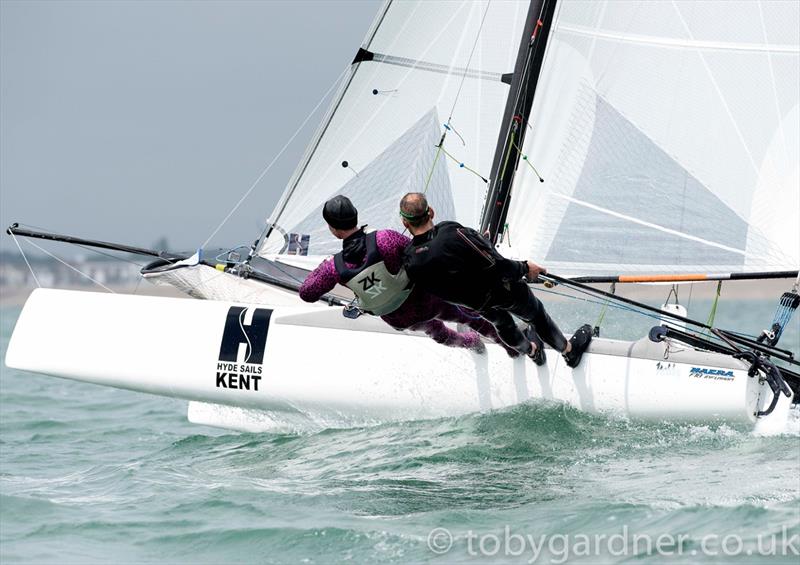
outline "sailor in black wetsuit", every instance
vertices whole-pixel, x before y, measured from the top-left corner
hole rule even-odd
[[[410,245],[405,249],[404,262],[405,270],[414,284],[447,301],[474,309],[495,326],[502,340],[509,346],[531,357],[539,366],[546,362],[542,340],[561,353],[570,367],[577,366],[591,339],[591,325],[583,325],[568,342],[540,301],[534,295],[522,278],[536,279],[545,269],[531,262],[509,260],[496,251],[490,243],[476,231],[451,221],[433,224],[434,213],[422,193],[409,193],[401,200],[400,211],[404,225],[414,237]],[[515,314],[530,325],[524,333],[518,328],[511,314]]]

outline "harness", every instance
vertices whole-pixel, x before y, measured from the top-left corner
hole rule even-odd
[[[334,256],[334,266],[341,282],[353,291],[358,300],[359,308],[374,315],[380,316],[391,313],[401,306],[411,293],[412,289],[408,287],[410,281],[403,267],[395,276],[389,272],[378,249],[377,242],[377,232],[366,233],[366,253],[363,265],[353,268],[349,268],[344,261],[343,251],[338,253]]]

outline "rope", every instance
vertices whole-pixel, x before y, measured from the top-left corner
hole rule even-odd
[[[716,293],[706,325],[713,327],[719,301],[721,295],[722,281],[718,281]]]
[[[504,178],[506,170],[510,157],[512,147],[516,147],[515,140],[515,134],[512,130],[510,139],[511,143],[508,148],[507,152],[505,156],[501,174],[500,173],[500,178]]]
[[[29,243],[44,253],[55,259],[67,267],[90,280],[111,293],[115,293],[113,290],[106,286],[89,275],[81,271],[80,270],[64,261],[60,258],[44,249],[38,245],[31,241],[27,243]]]
[[[451,121],[467,75],[469,70],[474,53],[481,34],[488,10],[491,4],[491,0],[487,4],[466,65],[450,112],[447,121],[444,125],[445,130],[442,135],[434,158],[423,189],[421,193],[426,194],[435,169],[436,165],[441,154],[444,150],[443,147],[447,134],[452,128]],[[459,136],[465,145],[463,138],[456,132]],[[476,172],[472,171],[482,178],[484,178]],[[460,165],[465,168],[462,162]]]
[[[32,275],[34,280],[39,288],[42,286],[39,281],[34,272],[28,260],[17,239],[13,232],[9,232],[18,248],[22,256]]]
[[[486,183],[488,183],[488,179],[473,169],[467,166],[462,162],[456,158],[442,147],[441,146],[441,151],[447,156],[455,162],[459,164],[459,167],[464,169],[472,173],[482,179]]]
[[[510,239],[510,229],[509,224],[510,223],[506,222],[503,227],[502,236],[501,235],[501,240],[502,242],[503,238],[507,238],[507,243],[510,248],[512,245],[512,243]]]
[[[678,296],[677,285],[673,284],[669,292],[664,304],[667,305],[669,302],[670,298],[674,295],[675,299],[675,305],[679,304],[679,300]]]
[[[341,73],[312,110],[306,117],[298,128],[268,165],[263,170],[250,187],[211,234],[200,247],[205,247],[238,209],[244,201],[252,192],[266,174],[283,154],[327,98],[348,71],[349,67]]]
[[[454,113],[455,108],[460,96],[467,73],[469,69],[483,26],[492,0],[488,0],[487,4],[474,42],[468,59],[467,64],[462,75],[461,81],[447,121],[449,125]]]
[[[580,297],[543,288],[538,288],[536,292],[542,292],[588,303],[603,306],[605,303],[599,300]],[[609,302],[609,307],[617,310],[626,311],[661,321],[661,317],[655,314],[648,312],[639,310],[624,304],[614,304]],[[577,292],[581,292],[591,296],[589,293],[578,289],[572,289]]]
[[[543,179],[536,168],[532,165],[528,159],[528,156],[522,152],[521,148],[518,147],[512,137],[512,145],[518,152],[522,157],[522,159],[533,171],[540,180],[543,181]]]
[[[595,325],[598,328],[600,328],[603,321],[609,305],[611,299],[607,298],[600,313],[599,317]],[[610,290],[611,293],[614,294],[616,289],[616,283],[611,283]]]
[[[619,304],[609,303],[609,307],[620,310],[632,312],[640,315],[661,321],[662,317],[654,313],[636,307],[621,303]],[[539,289],[537,290],[541,292],[550,292],[550,293],[584,301],[592,304],[603,305],[603,302],[596,300],[591,300],[578,297],[572,295],[555,292],[551,290]],[[595,295],[588,291],[577,287],[570,287],[569,288],[575,292],[589,296],[594,297]]]
[[[797,286],[793,286],[793,290],[782,295],[775,313],[771,328],[775,335],[769,338],[769,342],[773,345],[777,344],[785,328],[789,323],[795,311],[800,305],[800,297],[795,290]],[[768,333],[766,329],[764,333]]]
[[[537,293],[546,293],[601,306],[605,305],[605,303],[596,299],[585,298],[541,287],[536,289]],[[662,317],[654,313],[638,309],[634,307],[624,304],[617,304],[609,302],[609,307],[617,310],[630,312],[639,315],[657,320],[661,323]],[[592,297],[595,296],[586,290],[570,287],[573,291]],[[729,333],[743,337],[752,338],[757,337],[750,334],[739,332],[727,331]],[[716,335],[712,334],[707,338],[721,341]]]
[[[431,180],[434,172],[437,161],[443,150],[443,144],[445,139],[446,131],[442,136],[436,153],[425,183],[422,193],[426,194]]]

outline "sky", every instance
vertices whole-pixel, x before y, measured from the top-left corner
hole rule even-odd
[[[381,4],[378,0],[322,1],[303,0],[207,1],[0,1],[0,224],[4,230],[12,221],[65,234],[148,247],[165,236],[172,250],[192,250],[203,244],[303,122],[353,58]],[[259,234],[321,119],[326,102],[210,243],[208,247],[229,247],[252,242]],[[67,256],[72,252],[66,244],[46,244],[51,251]],[[5,232],[0,237],[0,250],[17,249]]]

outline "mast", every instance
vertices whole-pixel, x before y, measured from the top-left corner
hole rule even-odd
[[[503,120],[491,172],[491,181],[481,219],[481,233],[488,231],[492,242],[497,242],[507,215],[511,189],[526,131],[529,117],[555,10],[557,0],[531,0],[526,23],[521,40]]]

